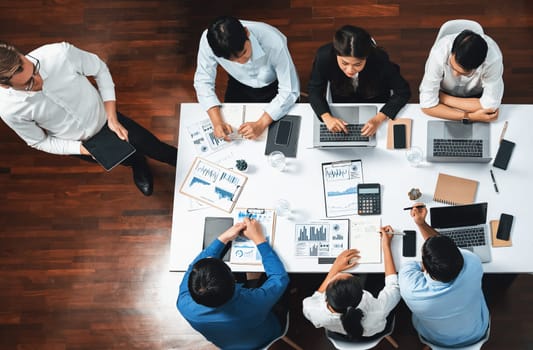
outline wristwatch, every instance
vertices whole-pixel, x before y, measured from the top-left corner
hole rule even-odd
[[[471,121],[468,116],[468,112],[465,111],[462,119],[462,123],[465,124],[470,124],[471,122]]]

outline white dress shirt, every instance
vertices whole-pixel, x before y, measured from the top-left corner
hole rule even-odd
[[[207,30],[204,31],[200,40],[196,72],[194,78],[194,83],[199,103],[206,110],[221,104],[215,93],[215,81],[217,73],[217,66],[221,65],[231,76],[241,83],[253,88],[265,87],[278,79],[278,93],[275,97],[264,109],[275,121],[286,115],[299,96],[299,82],[295,67],[288,50],[286,37],[275,28],[265,23],[248,21],[240,21],[248,29],[252,52],[251,58],[244,64],[230,61],[214,54],[207,40]]]
[[[43,80],[43,86],[41,91],[30,92],[0,88],[0,113],[3,120],[30,146],[49,153],[60,154],[80,154],[80,142],[93,136],[105,125],[107,118],[104,107],[103,101],[115,101],[114,83],[106,64],[94,54],[79,49],[66,42],[42,46],[29,54],[40,61],[40,74]],[[98,86],[98,90],[88,81],[87,76],[94,76]]]
[[[400,293],[397,274],[385,276],[385,287],[379,293],[378,298],[374,298],[372,294],[363,290],[363,296],[357,308],[361,309],[364,315],[361,321],[363,329],[363,336],[368,337],[383,331],[387,322],[386,318],[400,300]],[[311,296],[303,299],[303,313],[308,320],[317,328],[323,327],[331,331],[346,335],[347,334],[342,325],[341,318],[341,314],[332,312],[327,308],[327,304],[325,298],[325,293],[321,293],[317,291]]]
[[[434,107],[439,104],[439,90],[451,95],[459,97],[466,97],[474,95],[481,94],[480,103],[483,108],[498,108],[501,103],[504,91],[503,74],[503,61],[502,54],[497,44],[491,38],[486,35],[482,35],[483,39],[487,42],[488,48],[487,56],[484,62],[473,72],[472,76],[461,76],[455,77],[449,62],[453,41],[458,34],[452,34],[443,37],[435,44],[431,50],[425,66],[425,73],[419,89],[420,91],[420,106],[423,108],[429,108]]]

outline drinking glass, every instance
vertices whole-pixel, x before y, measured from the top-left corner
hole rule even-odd
[[[289,216],[290,212],[290,204],[287,200],[283,199],[278,199],[275,205],[275,211],[277,215],[282,217],[287,216]]]
[[[278,151],[273,151],[273,152],[269,154],[268,159],[270,165],[275,169],[281,172],[285,169],[286,164],[286,160],[285,156],[282,152]]]
[[[406,151],[406,157],[408,161],[411,166],[416,167],[423,161],[423,154],[422,150],[418,147],[414,146],[407,150]]]

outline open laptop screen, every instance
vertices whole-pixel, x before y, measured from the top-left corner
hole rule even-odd
[[[486,223],[487,209],[487,203],[477,203],[477,204],[437,207],[430,208],[431,227],[436,228],[447,228],[468,226],[472,226]]]

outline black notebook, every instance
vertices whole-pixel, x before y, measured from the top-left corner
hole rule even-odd
[[[294,115],[286,115],[281,119],[273,123],[269,127],[265,151],[265,155],[267,155],[274,151],[282,151],[286,157],[296,157],[297,151],[301,116]]]
[[[82,142],[83,145],[100,165],[106,170],[109,171],[121,163],[136,151],[132,145],[126,141],[120,139],[106,124],[98,133],[89,139]]]

